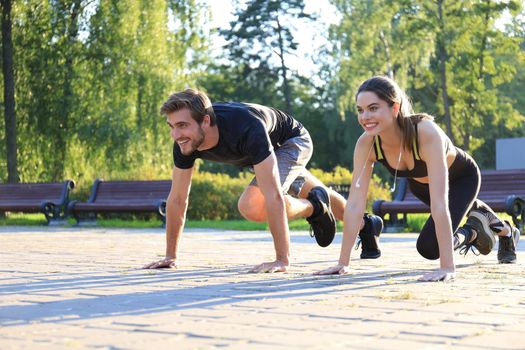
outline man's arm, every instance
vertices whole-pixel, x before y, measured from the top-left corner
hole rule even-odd
[[[276,259],[274,262],[264,263],[255,267],[251,272],[284,272],[289,265],[290,253],[290,244],[287,215],[284,199],[281,189],[280,180],[275,154],[272,152],[266,159],[254,166],[257,183],[264,197],[268,223],[273,238],[276,255]]]
[[[166,255],[164,259],[146,265],[142,268],[149,269],[171,267],[177,267],[178,251],[180,240],[184,226],[189,194],[190,191],[193,168],[187,169],[181,169],[174,166],[172,174],[172,186],[166,204]]]

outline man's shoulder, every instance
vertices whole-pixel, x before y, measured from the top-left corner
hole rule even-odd
[[[224,126],[228,128],[240,129],[255,127],[260,124],[263,118],[259,114],[250,104],[238,102],[222,102],[220,103],[216,103],[212,105],[217,119],[217,123],[221,126]]]

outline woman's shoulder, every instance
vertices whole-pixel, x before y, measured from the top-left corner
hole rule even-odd
[[[421,119],[417,124],[417,130],[419,135],[422,136],[429,136],[429,137],[433,135],[438,136],[442,131],[440,127],[433,120],[429,119]]]
[[[375,137],[364,132],[359,138],[357,141],[354,151],[354,155],[360,154],[363,156],[367,156],[369,160],[373,161],[377,161],[376,160],[375,152],[372,152],[372,148],[375,141]]]
[[[419,142],[424,144],[436,142],[443,143],[449,142],[448,137],[441,127],[436,123],[432,120],[425,119],[418,122],[418,134]]]
[[[368,147],[374,142],[375,138],[375,137],[365,132],[364,131],[358,139],[356,145],[356,147]]]

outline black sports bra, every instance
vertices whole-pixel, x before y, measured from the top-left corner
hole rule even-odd
[[[417,124],[415,124],[415,136],[414,140],[412,144],[412,152],[414,160],[414,165],[413,169],[408,170],[397,170],[397,176],[401,177],[414,178],[420,178],[428,176],[428,172],[426,164],[421,158],[419,153],[418,140]],[[374,148],[377,160],[385,166],[392,175],[395,175],[397,169],[392,168],[384,156],[384,153],[381,146],[381,141],[379,136],[374,136]],[[447,148],[446,152],[448,153],[450,146],[450,142],[451,141],[447,140]]]

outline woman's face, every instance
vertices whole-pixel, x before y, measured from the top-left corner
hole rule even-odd
[[[356,99],[358,118],[359,123],[368,134],[372,135],[376,135],[390,126],[394,123],[396,114],[395,108],[397,104],[391,106],[385,101],[379,98],[374,92],[368,91],[364,91],[359,93]]]

